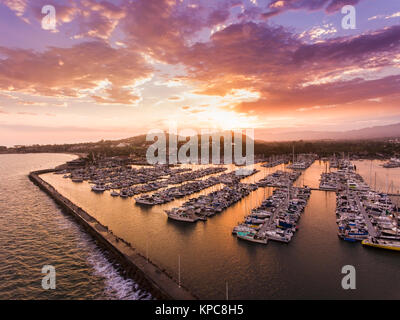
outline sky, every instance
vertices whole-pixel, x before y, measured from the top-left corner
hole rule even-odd
[[[268,138],[268,132],[313,130],[318,131],[345,131],[400,122],[400,0],[131,0],[127,1],[65,0],[0,0],[0,145],[34,144],[94,141],[123,138],[146,133],[153,129],[166,130],[174,124],[181,129],[204,129],[221,130],[247,128],[256,128],[256,138]],[[355,7],[355,29],[343,29],[342,22],[346,14],[341,11],[346,4]],[[48,11],[41,12],[46,4],[55,8],[55,25],[49,29]]]

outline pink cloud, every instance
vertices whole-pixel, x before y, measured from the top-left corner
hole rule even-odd
[[[85,42],[69,48],[59,48],[53,47],[41,53],[20,49],[11,49],[0,46],[0,52],[5,58],[0,61],[0,90],[11,90],[15,92],[22,92],[47,96],[70,97],[97,96],[89,91],[95,90],[103,80],[108,80],[111,86],[105,90],[105,95],[97,99],[110,102],[131,104],[137,97],[129,92],[125,87],[134,84],[136,80],[148,77],[152,70],[141,55],[135,52],[122,49],[115,49],[103,42]]]

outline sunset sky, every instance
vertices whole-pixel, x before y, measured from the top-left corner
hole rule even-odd
[[[341,131],[400,122],[400,0],[136,0],[130,1],[0,0],[0,145],[77,142],[129,137],[155,128],[166,129],[174,121],[182,128],[213,128],[218,129],[255,128],[265,133],[269,130],[308,130]],[[53,5],[56,10],[56,30],[42,30],[43,5]],[[348,4],[356,7],[356,29],[343,29],[341,8]]]

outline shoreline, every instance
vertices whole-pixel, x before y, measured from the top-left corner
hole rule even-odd
[[[51,151],[53,152],[0,152],[0,155],[22,155],[27,154],[25,155],[38,154],[60,154],[71,155],[76,157],[76,159],[86,156],[86,153],[82,153],[64,152],[57,152]]]
[[[85,211],[60,194],[55,188],[41,178],[40,175],[47,173],[54,172],[56,169],[45,169],[36,171],[30,172],[28,176],[30,180],[51,197],[56,203],[62,207],[63,211],[73,216],[97,242],[101,247],[105,249],[123,266],[125,271],[128,276],[137,282],[139,286],[151,293],[156,299],[169,300],[195,300],[199,298],[181,285],[180,288],[175,279],[142,255],[129,243],[113,234],[108,228],[100,223]]]

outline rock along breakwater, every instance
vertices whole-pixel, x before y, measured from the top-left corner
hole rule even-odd
[[[29,174],[29,179],[50,196],[66,212],[74,217],[97,242],[100,246],[107,250],[123,267],[127,275],[136,281],[143,289],[149,291],[156,299],[181,300],[194,300],[198,298],[183,286],[179,286],[176,280],[164,270],[161,269],[143,256],[129,243],[113,234],[112,231],[91,216],[85,211],[60,194],[54,187],[39,177],[42,174],[48,173],[56,171],[53,169],[46,169],[44,170],[34,171]]]

